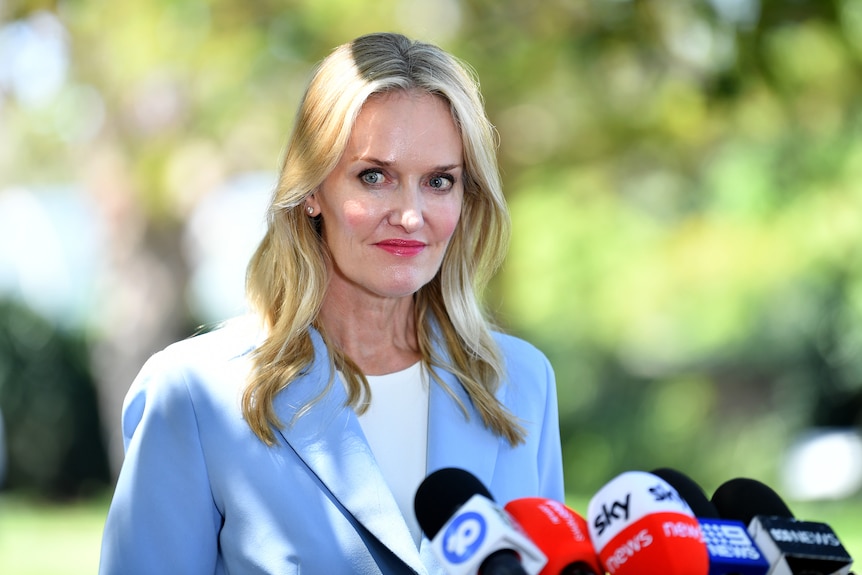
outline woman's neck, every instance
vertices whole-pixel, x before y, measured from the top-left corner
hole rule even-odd
[[[412,296],[397,299],[369,297],[360,301],[356,298],[344,300],[331,293],[327,293],[318,319],[327,335],[359,368],[365,375],[380,375],[399,371],[419,361],[421,357],[418,347]]]

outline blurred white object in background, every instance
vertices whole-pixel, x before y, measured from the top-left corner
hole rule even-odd
[[[267,208],[279,174],[271,172],[251,172],[242,174],[230,180],[198,203],[188,220],[183,240],[183,246],[191,271],[188,299],[189,305],[195,316],[206,322],[217,322],[245,313],[245,272],[249,261],[266,230]]]
[[[786,456],[782,471],[782,480],[788,498],[800,501],[815,500],[843,499],[852,496],[862,488],[862,435],[858,430],[851,428],[819,428],[813,429],[799,437],[790,447]]]
[[[19,301],[54,323],[68,327],[79,327],[100,303],[97,293],[98,278],[103,265],[102,228],[94,207],[80,189],[73,186],[34,187],[12,187],[0,189],[0,299],[7,298]]]
[[[26,106],[40,106],[54,97],[66,81],[69,68],[70,57],[68,33],[60,19],[49,11],[38,10],[25,19],[13,21],[0,27],[0,62],[4,62],[0,69],[0,94],[7,92],[14,95],[16,101]]]

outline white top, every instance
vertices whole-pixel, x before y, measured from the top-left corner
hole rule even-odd
[[[422,534],[414,513],[414,498],[417,489],[426,476],[426,467],[429,387],[427,375],[421,361],[401,371],[379,376],[366,376],[371,390],[371,401],[368,410],[359,417],[360,425],[418,547]]]

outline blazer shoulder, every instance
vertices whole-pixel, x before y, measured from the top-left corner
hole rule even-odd
[[[222,323],[208,331],[195,334],[171,344],[158,353],[164,357],[183,358],[186,362],[201,357],[209,361],[229,360],[249,353],[262,341],[263,331],[251,317],[239,317]]]
[[[533,344],[519,337],[506,333],[495,331],[493,335],[499,347],[506,362],[507,368],[510,372],[535,374],[552,372],[551,364],[544,352]]]
[[[216,376],[230,364],[247,356],[258,346],[261,337],[260,331],[244,320],[227,322],[210,331],[193,335],[173,343],[161,350],[154,353],[143,365],[137,379],[155,377],[171,380],[185,373],[192,373],[210,377],[194,378],[205,382]]]
[[[227,323],[209,332],[193,336],[174,343],[155,353],[145,362],[127,392],[123,408],[123,424],[125,437],[130,437],[147,410],[156,413],[172,413],[185,404],[201,406],[208,404],[230,407],[237,403],[238,394],[249,368],[248,355],[257,345],[259,336],[256,331],[241,323]]]
[[[520,337],[501,331],[493,331],[492,334],[497,343],[503,348],[507,348],[524,353],[534,353],[544,357],[544,353],[536,346],[532,343]]]

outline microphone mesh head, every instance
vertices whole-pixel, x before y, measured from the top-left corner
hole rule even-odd
[[[443,468],[432,473],[425,478],[417,490],[414,500],[414,509],[418,523],[428,538],[432,539],[460,507],[476,494],[481,495],[493,502],[493,497],[484,485],[478,479],[468,471],[457,468]]]
[[[697,518],[719,518],[719,513],[715,506],[709,499],[701,487],[692,479],[686,475],[676,470],[669,468],[661,468],[651,471],[651,473],[663,479],[675,489],[691,508]]]
[[[721,519],[736,520],[748,525],[755,516],[775,516],[789,518],[794,518],[793,514],[778,494],[771,488],[759,481],[747,478],[736,478],[728,481],[717,488],[712,497],[711,501],[718,511]]]

